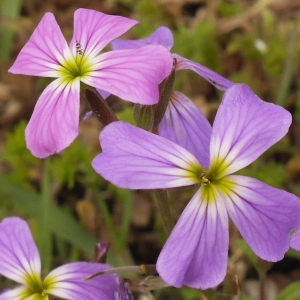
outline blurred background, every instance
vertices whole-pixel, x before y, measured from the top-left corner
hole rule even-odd
[[[166,238],[152,193],[144,191],[129,191],[117,188],[100,177],[91,167],[91,161],[101,151],[98,137],[102,128],[98,120],[93,116],[87,120],[83,120],[88,108],[85,102],[81,101],[80,135],[71,146],[59,154],[43,160],[33,157],[25,147],[24,131],[39,95],[52,79],[9,74],[7,71],[45,13],[53,12],[67,41],[72,40],[73,14],[78,7],[97,10],[107,14],[120,15],[138,20],[140,24],[129,31],[121,38],[134,39],[147,37],[160,26],[168,26],[174,34],[174,45],[172,52],[197,62],[233,81],[246,83],[264,100],[283,106],[293,114],[293,123],[287,136],[269,150],[259,159],[240,173],[251,176],[300,196],[300,71],[299,64],[300,42],[300,0],[67,0],[0,0],[0,220],[9,216],[18,215],[28,221],[41,254],[44,273],[63,263],[80,260],[93,261],[94,245],[100,241],[111,243],[107,262],[115,267],[129,265],[154,264]],[[300,253],[290,250],[282,261],[274,264],[260,260],[254,255],[241,238],[236,228],[230,223],[230,241],[228,273],[224,282],[215,289],[203,292],[185,287],[179,290],[170,287],[154,291],[150,296],[148,291],[157,288],[157,284],[144,282],[145,277],[134,274],[125,274],[130,279],[136,299],[184,300],[217,299],[291,300],[300,299]],[[191,71],[181,71],[176,74],[175,88],[191,98],[212,123],[223,94]],[[133,123],[133,105],[110,95],[107,101],[120,119]],[[193,188],[169,193],[173,213],[177,218],[194,193]],[[13,285],[7,280],[0,277],[0,290]]]

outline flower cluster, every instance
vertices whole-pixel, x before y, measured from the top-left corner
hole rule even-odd
[[[203,289],[211,288],[221,283],[226,274],[229,242],[229,217],[256,255],[265,260],[274,262],[282,259],[289,246],[300,250],[300,207],[300,201],[295,195],[275,188],[253,178],[233,174],[252,163],[270,147],[284,137],[291,123],[291,114],[283,108],[259,99],[248,86],[231,82],[203,66],[170,52],[173,45],[173,35],[167,27],[161,27],[148,38],[135,41],[114,40],[138,23],[134,20],[79,8],[74,15],[74,34],[69,46],[51,12],[45,15],[9,70],[12,73],[56,78],[44,91],[39,98],[25,132],[27,146],[35,156],[43,158],[67,148],[78,134],[80,93],[80,82],[96,88],[103,98],[113,94],[127,101],[145,106],[159,104],[159,86],[170,74],[174,63],[176,71],[190,69],[206,79],[217,88],[225,92],[212,126],[192,101],[178,91],[172,90],[165,112],[157,127],[158,135],[121,121],[115,121],[105,127],[100,134],[101,153],[91,162],[95,171],[118,187],[130,189],[165,189],[198,186],[198,190],[187,205],[158,257],[156,268],[162,280],[175,287],[187,286]],[[102,272],[112,268],[106,264],[81,262],[66,264],[52,271],[42,281],[40,257],[26,222],[16,217],[5,219],[0,225],[0,274],[21,284],[19,287],[0,293],[0,300],[19,299],[49,299],[49,295],[73,300],[98,299],[133,299],[126,282],[119,283],[119,276],[108,274],[86,281],[82,280],[92,274]],[[113,50],[105,53],[100,53],[111,41]],[[101,254],[98,259],[102,260],[107,253],[99,250]]]

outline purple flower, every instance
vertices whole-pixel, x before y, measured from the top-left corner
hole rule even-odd
[[[88,281],[83,281],[91,274],[107,270],[111,267],[105,264],[81,262],[66,264],[53,270],[47,275],[43,281],[41,279],[41,263],[39,253],[33,239],[29,228],[26,222],[17,217],[5,218],[0,225],[0,274],[8,278],[21,284],[20,286],[11,290],[0,293],[0,300],[33,299],[48,299],[49,295],[64,299],[75,300],[92,300],[97,299],[106,300],[110,300],[114,299],[114,293],[118,290],[117,277],[113,275],[100,276]]]
[[[154,45],[132,50],[113,51],[98,55],[107,44],[124,33],[138,22],[119,16],[111,16],[91,10],[79,9],[74,14],[74,34],[69,47],[52,13],[46,13],[29,40],[21,51],[14,64],[9,70],[12,73],[57,78],[44,91],[37,102],[31,119],[26,129],[26,138],[27,146],[35,156],[42,158],[66,148],[75,139],[78,134],[80,86],[80,81],[131,102],[149,105],[158,103],[158,84],[170,73],[172,65],[172,59],[168,50],[161,46]]]
[[[168,107],[164,116],[158,127],[158,134],[178,144],[191,152],[199,161],[203,167],[207,168],[209,164],[209,153],[208,148],[211,131],[210,124],[205,119],[195,104],[191,100],[181,93],[177,91],[173,91],[171,95]],[[172,32],[166,27],[160,27],[148,38],[137,40],[116,40],[111,43],[114,50],[131,49],[135,49],[147,45],[161,45],[170,50],[174,44]],[[176,61],[176,71],[188,69],[192,70],[207,80],[217,88],[224,91],[234,84],[218,74],[199,64],[184,58],[177,54],[171,54]],[[206,154],[203,156],[198,154],[202,152]],[[197,128],[201,126],[205,126],[200,130]],[[198,130],[191,130],[194,126]],[[200,125],[198,120],[201,120]]]
[[[271,146],[278,141],[286,134],[291,123],[291,114],[281,107],[263,101],[256,96],[249,87],[243,84],[235,84],[226,91],[211,130],[209,153],[199,152],[198,157],[209,157],[209,168],[204,168],[195,156],[180,146],[166,139],[122,122],[115,122],[106,127],[100,135],[100,140],[103,152],[94,159],[92,165],[99,174],[119,187],[131,189],[160,189],[187,186],[197,184],[201,186],[183,212],[161,252],[157,262],[157,270],[164,281],[176,287],[180,287],[184,284],[196,288],[205,289],[216,286],[224,279],[226,272],[229,240],[228,233],[228,215],[238,228],[243,237],[258,257],[270,261],[277,261],[282,259],[289,246],[291,232],[300,226],[300,200],[295,196],[285,191],[274,188],[252,178],[231,174],[250,164]],[[198,120],[199,127],[191,127],[189,131],[203,130],[200,125],[203,120]]]

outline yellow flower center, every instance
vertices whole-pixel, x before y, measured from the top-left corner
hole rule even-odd
[[[218,194],[230,195],[234,189],[235,184],[230,177],[224,176],[224,172],[227,166],[225,166],[224,161],[217,161],[212,163],[210,168],[207,170],[202,169],[200,166],[194,168],[190,170],[194,178],[197,177],[197,182],[201,185],[202,189],[202,199],[208,203],[212,202],[217,201]]]
[[[88,56],[84,55],[84,51],[80,48],[76,46],[76,53],[75,57],[73,56],[67,58],[63,61],[58,69],[59,75],[63,80],[67,81],[71,81],[75,79],[76,78],[80,77],[80,79],[86,76],[88,76],[91,74],[89,73],[93,71],[93,63],[92,65],[91,60]]]

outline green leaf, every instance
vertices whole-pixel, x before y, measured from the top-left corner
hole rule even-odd
[[[6,18],[10,20],[16,20],[19,16],[23,1],[24,0],[4,0],[1,2],[0,17],[1,19]],[[4,26],[1,28],[0,43],[1,47],[0,48],[0,60],[4,61],[8,61],[10,54],[11,47],[13,40],[14,31],[10,28],[8,26]]]
[[[91,162],[93,158],[91,147],[84,146],[79,139],[76,139],[70,146],[60,153],[60,155],[56,157],[52,160],[51,165],[52,176],[62,185],[67,185],[68,189],[73,189],[75,182],[79,182],[83,185],[88,185],[92,183],[94,184],[98,183],[101,178],[97,173],[95,173],[91,165]]]
[[[88,257],[92,258],[94,253],[94,248],[98,241],[96,238],[91,235],[68,213],[59,208],[55,203],[51,202],[50,201],[48,209],[48,224],[49,232],[60,238],[81,250],[85,252]],[[3,199],[9,200],[21,214],[31,216],[37,219],[40,217],[40,203],[41,199],[39,195],[31,190],[9,180],[2,174],[0,174],[0,198]],[[44,234],[39,231],[39,239]]]
[[[36,170],[41,164],[41,160],[33,156],[30,152],[26,147],[24,132],[27,125],[27,123],[23,120],[14,127],[14,131],[6,135],[6,143],[4,147],[3,154],[2,158],[4,162],[8,164],[12,171],[8,176],[11,179],[19,183],[23,183],[31,181],[32,177],[36,174]]]
[[[237,239],[236,242],[237,246],[242,249],[243,253],[246,255],[251,262],[254,267],[256,266],[257,262],[257,256],[255,254],[244,240],[240,239]]]
[[[291,284],[286,288],[277,296],[275,300],[298,300],[300,296],[300,282],[296,282]]]

